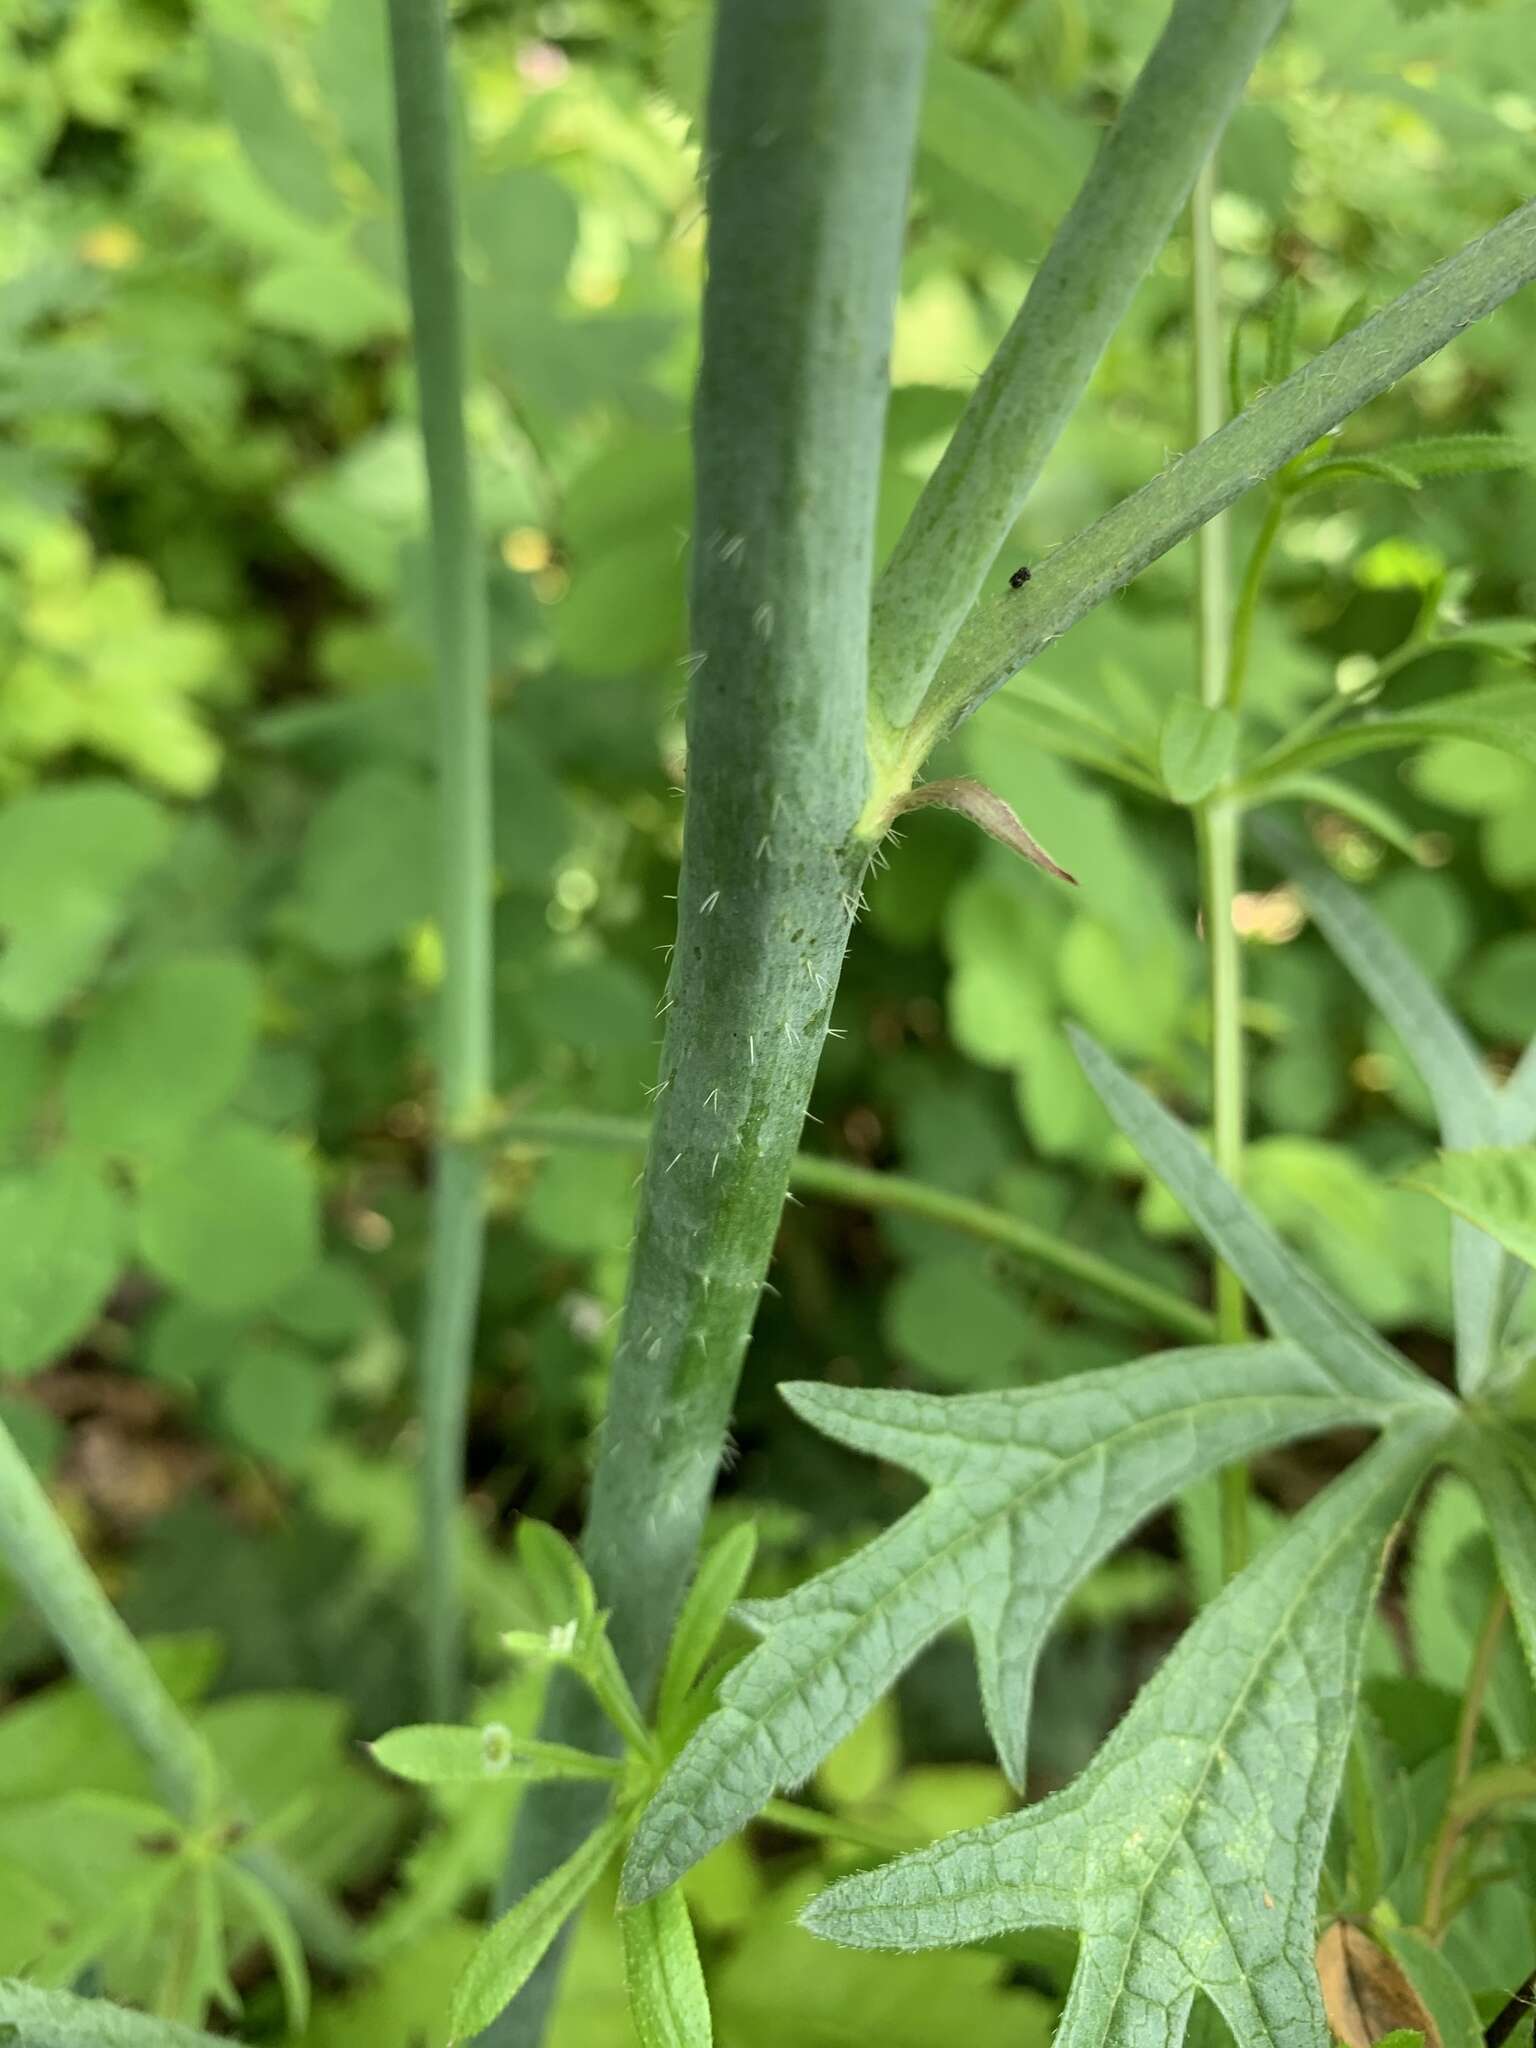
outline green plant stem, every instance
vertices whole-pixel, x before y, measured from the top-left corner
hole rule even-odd
[[[1419,1921],[1428,1939],[1438,1941],[1443,1930],[1446,1889],[1455,1853],[1468,1819],[1456,1798],[1470,1775],[1484,1703],[1502,1630],[1509,1611],[1508,1596],[1500,1585],[1491,1597],[1477,1641],[1460,1708],[1453,1752],[1452,1773],[1442,1818],[1431,1853]]]
[[[1244,1052],[1241,1023],[1241,955],[1232,914],[1238,883],[1240,811],[1218,791],[1197,813],[1202,909],[1208,967],[1214,1159],[1231,1184],[1240,1185],[1244,1139]],[[1222,428],[1225,411],[1225,354],[1221,332],[1218,253],[1211,218],[1217,173],[1213,159],[1200,171],[1191,202],[1193,387],[1196,436],[1203,443]],[[1228,638],[1231,607],[1228,521],[1220,512],[1198,529],[1198,665],[1201,702],[1212,711],[1227,705],[1237,642]],[[1246,1464],[1237,1461],[1220,1474],[1220,1517],[1224,1576],[1233,1577],[1248,1560],[1249,1482]],[[1246,1302],[1241,1282],[1229,1265],[1217,1260],[1213,1277],[1218,1342],[1239,1344],[1247,1334]]]
[[[910,738],[910,752],[919,764],[930,746],[1086,614],[1174,546],[1536,277],[1536,201],[1529,201],[1279,384],[1266,391],[1232,421],[1180,457],[1148,484],[1035,566],[1026,604],[1010,603],[1011,591],[974,605],[931,687]]]
[[[870,594],[891,332],[928,28],[928,0],[722,0],[717,12],[707,119],[709,262],[694,430],[696,497],[685,838],[658,1100],[583,1547],[622,1667],[642,1705],[649,1701],[696,1551],[871,848],[856,831],[869,780],[867,693]],[[515,1899],[566,1856],[591,1822],[594,1803],[550,1785],[525,1798],[502,1893]],[[489,2034],[500,2045],[539,2039],[554,1968],[542,1968]],[[602,1738],[570,1684],[554,1686],[545,1732],[587,1748]]]
[[[191,1827],[205,1826],[228,1800],[207,1745],[168,1692],[141,1647],[112,1606],[42,1486],[4,1426],[0,1424],[0,1561],[41,1615],[71,1665],[146,1760],[158,1794],[168,1808]],[[238,1858],[282,1899],[311,1952],[335,1966],[346,1966],[354,1939],[346,1921],[305,1878],[265,1845],[250,1845]]]
[[[791,1164],[789,1179],[792,1188],[852,1207],[917,1217],[1002,1249],[1063,1275],[1145,1316],[1151,1325],[1196,1342],[1210,1341],[1215,1335],[1215,1320],[1198,1306],[1086,1249],[1007,1212],[906,1177],[799,1152]],[[497,1142],[538,1146],[644,1151],[650,1128],[643,1120],[555,1112],[515,1114],[496,1128]]]
[[[0,1979],[0,2037],[18,2048],[222,2048],[219,2040],[206,2033],[116,2005],[104,1999],[78,1997],[66,1991],[45,1989],[12,1978]]]
[[[437,1016],[441,1134],[434,1160],[430,1244],[420,1339],[422,1572],[426,1700],[433,1717],[451,1719],[462,1702],[463,1626],[458,1531],[467,1399],[483,1256],[484,1204],[483,1154],[467,1133],[488,1099],[491,1082],[491,749],[485,585],[464,414],[466,348],[458,245],[454,134],[445,13],[440,0],[389,0],[397,150],[421,421],[430,497],[432,610],[437,687],[443,977]]]
[[[1280,491],[1272,491],[1261,525],[1247,560],[1232,621],[1223,699],[1228,708],[1236,711],[1242,702],[1251,651],[1253,626],[1269,560],[1285,515],[1286,501]]]
[[[910,1839],[901,1839],[882,1830],[836,1814],[829,1814],[782,1799],[771,1799],[760,1809],[757,1819],[762,1823],[813,1839],[833,1841],[868,1850],[881,1856],[896,1856],[912,1846]]]
[[[872,619],[871,689],[886,720],[896,729],[907,725],[1122,315],[1166,239],[1199,169],[1284,10],[1282,0],[1179,0],[1043,260],[1017,317],[986,369],[876,588]]]

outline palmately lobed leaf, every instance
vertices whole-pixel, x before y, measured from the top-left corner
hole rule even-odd
[[[830,1437],[913,1471],[932,1489],[924,1501],[866,1548],[777,1601],[745,1603],[737,1612],[766,1639],[724,1679],[717,1707],[675,1761],[635,1834],[624,1875],[627,1899],[652,1896],[757,1812],[776,1791],[802,1782],[935,1636],[964,1620],[976,1644],[984,1707],[1000,1760],[1015,1786],[1024,1782],[1033,1675],[1041,1644],[1077,1582],[1145,1518],[1197,1477],[1266,1446],[1346,1423],[1379,1427],[1419,1405],[1419,1383],[1387,1376],[1364,1389],[1291,1345],[1184,1350],[1019,1393],[952,1397],[795,1384],[783,1390],[796,1411]]]
[[[1080,1931],[1083,1945],[1057,2043],[1067,2048],[1178,2048],[1197,1990],[1210,1998],[1244,2048],[1322,2048],[1327,2038],[1313,1957],[1316,1897],[1327,1830],[1348,1745],[1365,1628],[1389,1538],[1433,1457],[1446,1423],[1424,1415],[1398,1428],[1321,1496],[1194,1623],[1079,1780],[1037,1806],[831,1886],[803,1915],[810,1930],[850,1946],[905,1949],[955,1946],[1038,1925]]]

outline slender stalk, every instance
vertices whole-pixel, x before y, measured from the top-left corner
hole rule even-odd
[[[432,603],[437,680],[443,978],[437,1016],[441,1132],[434,1161],[430,1239],[420,1342],[422,1575],[426,1701],[434,1718],[452,1718],[462,1701],[463,1626],[458,1534],[466,1411],[483,1250],[484,1156],[469,1134],[489,1097],[491,1082],[491,758],[485,587],[464,416],[466,353],[458,245],[455,153],[445,13],[440,0],[389,0],[397,148],[421,423],[430,494]]]
[[[1235,1186],[1240,1181],[1244,1140],[1244,1051],[1241,1026],[1241,956],[1231,912],[1238,885],[1240,812],[1219,792],[1197,812],[1203,922],[1207,950],[1213,1107],[1213,1152],[1217,1165]],[[1225,352],[1222,341],[1219,295],[1219,258],[1211,221],[1217,168],[1213,158],[1201,170],[1191,199],[1192,349],[1196,441],[1206,441],[1224,425],[1226,405]],[[1207,709],[1219,710],[1228,702],[1230,665],[1238,650],[1229,636],[1231,605],[1228,519],[1221,511],[1197,532],[1197,643],[1200,698]],[[1233,1577],[1248,1560],[1249,1480],[1245,1463],[1229,1465],[1219,1476],[1223,1573]],[[1216,1261],[1213,1276],[1218,1342],[1239,1344],[1247,1334],[1246,1302],[1240,1278],[1225,1262]]]
[[[1198,443],[1219,431],[1226,419],[1223,354],[1221,336],[1219,257],[1213,229],[1212,212],[1217,180],[1214,152],[1202,165],[1193,187],[1190,206],[1192,358],[1195,436]],[[1196,537],[1199,680],[1201,700],[1208,708],[1220,708],[1226,699],[1230,617],[1229,519],[1220,511],[1201,527]]]
[[[1533,199],[1429,273],[1387,306],[1258,398],[1234,419],[1035,567],[1024,605],[1008,591],[974,605],[926,696],[904,752],[916,770],[934,742],[1107,597],[1133,580],[1149,565],[1536,277],[1536,206]]]
[[[771,1799],[761,1808],[756,1818],[762,1823],[814,1839],[840,1842],[884,1856],[897,1856],[911,1846],[910,1838],[904,1840],[888,1832],[840,1815],[824,1813],[788,1800]]]
[[[1284,11],[1283,0],[1177,0],[1167,24],[1045,256],[1016,319],[984,373],[876,588],[872,622],[871,689],[889,725],[903,727],[916,712],[925,690],[1130,300],[1167,238],[1198,171]]]
[[[16,1979],[0,1979],[0,2037],[20,2048],[220,2048],[220,2041],[203,2032],[117,2006],[101,1998],[80,1998],[66,1991],[43,1989]]]
[[[1443,1930],[1446,1889],[1455,1853],[1465,1826],[1465,1815],[1458,1810],[1457,1795],[1470,1774],[1487,1690],[1510,1602],[1501,1585],[1491,1597],[1475,1648],[1466,1688],[1461,1703],[1453,1752],[1452,1773],[1441,1823],[1432,1850],[1419,1921],[1429,1939],[1438,1941]]]
[[[0,1561],[42,1616],[75,1671],[143,1755],[163,1804],[190,1826],[204,1826],[230,1801],[206,1744],[164,1686],[141,1647],[119,1617],[10,1433],[0,1424]],[[271,1849],[255,1845],[239,1858],[284,1901],[308,1947],[338,1968],[346,1964],[352,1945],[351,1928],[327,1900]]]
[[[1223,701],[1234,711],[1241,705],[1251,650],[1253,625],[1268,563],[1285,514],[1286,502],[1281,492],[1273,491],[1246,565],[1232,623]],[[1208,532],[1212,521],[1201,532]]]
[[[1152,1325],[1199,1343],[1213,1339],[1215,1321],[1199,1307],[1096,1254],[1012,1214],[922,1182],[800,1152],[790,1165],[790,1187],[836,1202],[871,1211],[910,1215],[943,1226],[1046,1267],[1144,1315]],[[498,1142],[642,1152],[650,1127],[641,1119],[556,1113],[514,1115],[496,1128]]]
[[[695,422],[696,495],[685,847],[658,1103],[583,1550],[636,1696],[648,1701],[695,1554],[871,847],[856,831],[867,787],[868,612],[892,317],[928,27],[928,0],[720,0],[708,108],[709,266]],[[546,1787],[525,1799],[503,1895],[520,1896],[589,1826],[593,1804]],[[490,2032],[496,2043],[537,2040],[553,1982],[543,1970]],[[552,1694],[548,1732],[591,1746],[583,1705],[562,1685]]]

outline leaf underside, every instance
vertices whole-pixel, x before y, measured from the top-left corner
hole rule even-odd
[[[950,1397],[793,1384],[783,1390],[796,1411],[829,1436],[912,1471],[931,1488],[924,1501],[864,1549],[779,1600],[746,1603],[737,1611],[765,1640],[723,1681],[718,1706],[675,1761],[636,1832],[625,1871],[625,1897],[638,1900],[663,1888],[760,1809],[775,1792],[802,1782],[935,1636],[964,1620],[974,1637],[988,1727],[1012,1783],[1023,1785],[1034,1669],[1043,1640],[1077,1582],[1143,1520],[1195,1478],[1257,1449],[1344,1423],[1381,1426],[1415,1406],[1417,1384],[1378,1377],[1363,1387],[1289,1345],[1179,1351],[1038,1388],[1002,1394]]]
[[[1207,1994],[1244,2048],[1321,2048],[1327,2037],[1313,1958],[1316,1898],[1326,1834],[1348,1743],[1365,1627],[1388,1539],[1426,1468],[1444,1424],[1426,1415],[1399,1427],[1321,1496],[1194,1623],[1079,1780],[1035,1807],[832,1886],[804,1914],[810,1930],[851,1946],[907,1949],[952,1946],[1038,1925],[1080,1931],[1083,1945],[1057,2042],[1069,2048],[1178,2048],[1197,1991]]]

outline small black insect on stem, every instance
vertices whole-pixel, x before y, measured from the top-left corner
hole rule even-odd
[[[1017,590],[1021,588],[1031,580],[1031,569],[1027,566],[1019,566],[1009,578],[1010,588]]]

